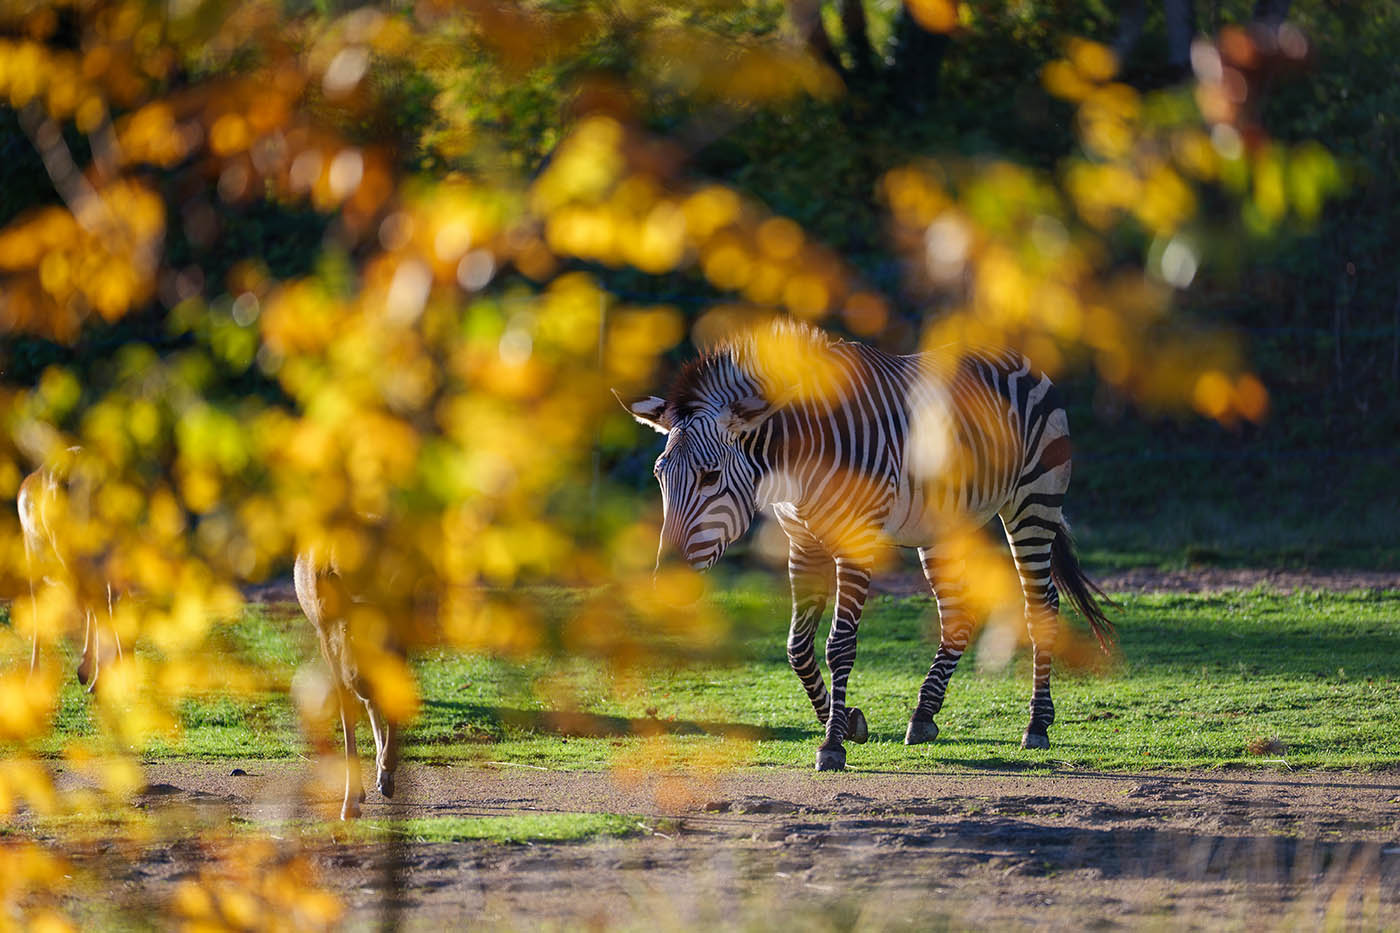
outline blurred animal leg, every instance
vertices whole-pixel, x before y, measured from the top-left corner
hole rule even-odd
[[[31,598],[31,623],[33,627],[30,666],[30,677],[34,675],[37,669],[37,662],[39,642],[39,624],[37,598],[34,583],[33,550],[27,528],[24,535],[24,544],[27,576]]]
[[[394,773],[398,764],[397,727],[379,712],[371,700],[364,699],[365,705],[376,745],[377,786],[383,796],[391,799],[394,792]]]
[[[351,699],[343,689],[337,689],[337,696],[340,708],[345,751],[345,788],[341,819],[346,820],[358,817],[360,813],[360,806],[365,798],[355,736],[356,718],[355,708]]]
[[[108,624],[111,629],[112,635],[115,645],[117,659],[120,661],[125,660],[119,635],[115,626],[114,613],[114,599],[111,584],[107,583],[107,590],[108,612]]]
[[[95,688],[98,671],[98,661],[96,649],[94,645],[97,635],[94,615],[90,609],[85,609],[84,614],[84,636],[82,652],[77,670],[77,676],[80,684],[84,685],[90,694]]]

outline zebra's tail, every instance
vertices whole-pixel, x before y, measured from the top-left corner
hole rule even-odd
[[[1066,525],[1062,521],[1056,528],[1051,548],[1051,576],[1056,586],[1062,594],[1066,595],[1088,622],[1102,650],[1108,654],[1116,637],[1115,625],[1103,610],[1103,604],[1116,608],[1121,608],[1104,593],[1083,571],[1075,553],[1073,540]]]

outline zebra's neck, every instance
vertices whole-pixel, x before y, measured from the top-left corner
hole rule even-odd
[[[775,504],[797,502],[801,497],[802,487],[797,474],[785,467],[782,449],[775,449],[773,438],[778,434],[766,425],[756,432],[752,448],[747,451],[749,460],[756,466],[755,511],[760,511]]]
[[[908,426],[907,400],[911,382],[918,378],[919,357],[897,357],[857,344],[838,344],[828,348],[824,391],[790,399],[744,441],[745,452],[755,468],[758,509],[783,502],[803,510],[814,496],[820,501],[834,485],[847,486],[857,475],[862,492],[887,487],[901,469]]]

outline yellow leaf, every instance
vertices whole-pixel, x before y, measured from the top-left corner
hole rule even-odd
[[[905,0],[905,6],[919,26],[930,32],[939,33],[951,32],[958,24],[959,18],[956,4],[950,0]]]

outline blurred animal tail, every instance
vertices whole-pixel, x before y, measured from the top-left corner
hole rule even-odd
[[[1122,608],[1107,596],[1084,572],[1078,560],[1067,524],[1061,522],[1056,528],[1051,550],[1051,576],[1058,590],[1069,599],[1086,619],[1102,650],[1108,654],[1116,637],[1114,622],[1104,613],[1103,604],[1115,608]]]

